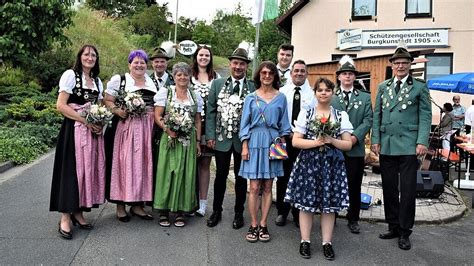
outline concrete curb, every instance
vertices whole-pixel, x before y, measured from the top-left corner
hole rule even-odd
[[[5,162],[0,163],[0,173],[3,173],[10,169],[14,167],[16,165],[13,162],[9,161]]]

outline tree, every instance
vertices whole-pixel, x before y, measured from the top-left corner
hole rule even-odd
[[[231,54],[233,50],[237,48],[237,47],[240,42],[245,40],[251,42],[255,39],[255,29],[250,22],[249,19],[243,16],[239,12],[238,7],[233,14],[226,14],[221,10],[218,11],[211,24],[211,26],[215,33],[216,38],[213,40],[216,47],[213,51],[218,55],[226,56]]]
[[[54,41],[59,41],[64,42],[67,40],[63,33],[63,29],[71,25],[71,21],[72,12],[70,8],[72,4],[72,0],[55,1],[51,0],[12,0],[8,1],[2,1],[0,8],[0,32],[3,34],[0,37],[0,58],[4,61],[10,61],[14,64],[26,58],[35,57],[44,51],[48,50]]]
[[[106,15],[114,17],[124,17],[132,15],[144,9],[142,8],[150,7],[156,4],[156,2],[152,0],[92,0],[87,0],[86,5],[93,9],[102,11],[106,13]]]
[[[183,17],[180,17],[178,21],[177,40],[179,42],[183,40],[191,40],[193,36],[193,33],[196,27],[196,23],[197,23],[196,19],[192,19]]]
[[[167,5],[153,5],[153,6],[145,8],[140,12],[135,14],[128,20],[133,29],[133,32],[137,34],[144,35],[148,34],[152,36],[154,42],[158,43],[163,40],[167,39],[169,33],[172,29],[170,22],[171,18],[171,14],[168,10]]]

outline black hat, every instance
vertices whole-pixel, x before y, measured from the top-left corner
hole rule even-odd
[[[336,70],[336,75],[338,75],[343,72],[351,72],[355,74],[356,76],[359,72],[356,69],[354,61],[348,55],[344,55],[339,62],[339,69]]]
[[[246,50],[242,48],[238,48],[236,49],[235,49],[231,56],[228,57],[229,60],[233,59],[237,59],[245,61],[246,63],[250,63],[252,61],[248,58],[248,54]]]
[[[154,49],[152,55],[148,58],[151,60],[155,59],[156,58],[163,58],[167,60],[171,59],[163,48],[159,47],[155,48]]]
[[[408,52],[405,42],[402,40],[401,39],[394,53],[390,59],[388,60],[391,62],[396,59],[401,58],[405,58],[411,60],[409,61],[413,61],[414,59],[412,55]]]

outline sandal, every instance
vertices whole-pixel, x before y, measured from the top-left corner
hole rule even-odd
[[[254,227],[250,226],[245,238],[248,242],[253,243],[257,242],[259,240],[258,231],[258,226]]]
[[[270,235],[266,226],[261,226],[259,227],[258,236],[260,241],[262,242],[266,242],[270,241]]]
[[[160,215],[159,218],[159,225],[163,227],[170,227],[171,224],[170,223],[169,216],[167,215]]]
[[[177,227],[184,227],[185,225],[185,218],[182,216],[180,215],[176,217],[174,222],[174,226]]]

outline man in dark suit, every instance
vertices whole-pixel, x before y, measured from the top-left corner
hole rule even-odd
[[[280,92],[284,94],[287,100],[288,117],[292,127],[292,132],[286,139],[288,159],[283,161],[284,172],[284,176],[277,178],[276,187],[276,205],[278,214],[274,224],[280,226],[284,226],[286,223],[288,215],[291,209],[293,220],[296,226],[299,227],[299,211],[297,208],[291,207],[289,203],[284,202],[284,199],[292,169],[300,150],[292,146],[292,142],[294,123],[298,116],[301,110],[310,108],[314,106],[316,101],[313,90],[311,87],[307,78],[308,73],[306,63],[302,60],[296,60],[291,68],[290,79],[284,86],[280,88]]]
[[[407,250],[411,248],[410,236],[414,223],[415,215],[416,177],[419,163],[416,157],[426,154],[428,145],[432,116],[431,104],[429,92],[424,81],[414,79],[409,73],[413,57],[401,43],[390,60],[395,77],[381,83],[378,87],[374,112],[372,135],[372,149],[375,154],[380,154],[380,167],[382,179],[384,203],[385,219],[388,224],[388,231],[380,234],[378,238],[385,239],[398,238],[398,245],[400,249]]]
[[[249,93],[255,91],[254,83],[246,78],[247,67],[249,62],[247,51],[241,48],[237,48],[229,58],[231,76],[214,80],[211,86],[208,99],[206,115],[206,134],[207,146],[215,150],[216,170],[216,176],[214,184],[214,190],[213,211],[207,222],[207,226],[212,227],[216,226],[222,218],[222,207],[224,196],[226,189],[226,182],[230,166],[231,156],[233,156],[234,164],[235,186],[236,199],[234,209],[233,229],[238,229],[244,226],[243,213],[247,190],[247,180],[238,176],[241,160],[242,145],[239,138],[240,120],[244,97]]]
[[[166,87],[170,85],[175,85],[172,75],[167,71],[168,61],[171,58],[166,52],[163,48],[159,47],[155,48],[152,54],[149,58],[152,63],[152,65],[154,72],[150,77],[154,82],[158,90],[162,88],[162,87]]]
[[[347,174],[349,193],[349,207],[347,215],[348,225],[350,232],[356,234],[360,233],[359,218],[361,198],[360,199],[361,187],[364,170],[365,148],[365,137],[369,131],[372,125],[372,116],[373,116],[370,92],[359,90],[354,87],[354,82],[358,73],[352,59],[346,55],[341,59],[339,68],[336,72],[337,78],[340,84],[335,93],[332,99],[332,106],[337,109],[348,112],[349,119],[353,126],[354,130],[351,136],[352,142],[352,149],[344,154]]]

